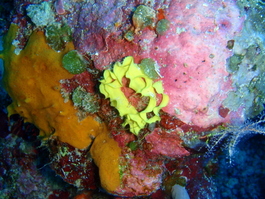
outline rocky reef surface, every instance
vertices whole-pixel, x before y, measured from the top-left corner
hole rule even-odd
[[[145,198],[247,198],[251,197],[262,198],[262,186],[244,188],[243,184],[247,184],[246,176],[253,175],[250,181],[260,185],[259,176],[265,173],[259,168],[254,174],[250,162],[256,162],[255,167],[262,164],[262,152],[257,152],[263,143],[253,147],[256,139],[263,139],[264,129],[264,18],[264,5],[263,1],[225,0],[221,1],[169,0],[146,1],[142,0],[133,1],[113,0],[96,1],[92,0],[15,0],[11,2],[4,1],[0,4],[1,44],[0,52],[2,85],[0,94],[1,98],[1,165],[0,194],[2,198],[106,198],[135,197],[141,196]],[[245,165],[229,171],[228,164]],[[246,157],[255,155],[255,161],[245,161]],[[237,172],[244,167],[249,168],[241,175]],[[244,152],[242,143],[249,141]]]

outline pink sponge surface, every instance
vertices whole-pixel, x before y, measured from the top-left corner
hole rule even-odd
[[[223,122],[228,122],[231,118],[231,113],[224,118],[219,115],[219,110],[223,101],[227,96],[228,91],[232,89],[229,75],[226,70],[226,59],[232,55],[230,50],[226,48],[227,42],[235,37],[235,35],[241,30],[243,19],[239,17],[239,13],[233,2],[209,4],[199,1],[195,3],[188,9],[189,3],[176,3],[177,5],[170,7],[168,11],[168,18],[171,23],[171,27],[163,39],[162,37],[157,39],[156,44],[159,48],[157,53],[151,52],[152,57],[161,60],[159,64],[166,67],[161,67],[165,92],[170,96],[170,104],[163,110],[169,113],[175,115],[183,121],[189,123],[204,127]],[[179,34],[175,34],[178,27],[186,31]]]

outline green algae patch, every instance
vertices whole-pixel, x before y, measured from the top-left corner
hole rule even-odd
[[[170,22],[166,19],[161,19],[163,20],[159,20],[157,23],[156,28],[156,33],[160,35],[162,35],[168,30],[170,26]]]
[[[156,17],[156,11],[151,8],[147,6],[143,5],[139,5],[134,12],[132,19],[134,25],[136,29],[136,31],[144,29],[144,28],[149,26],[152,27],[154,26],[154,22]]]
[[[132,141],[128,143],[127,146],[133,151],[137,150],[139,147],[137,141]]]
[[[75,50],[71,50],[73,51],[70,51],[66,54],[64,56],[62,62],[63,66],[66,70],[72,74],[79,74],[85,71],[86,70],[86,66],[85,61],[84,61],[82,56]]]
[[[124,38],[128,41],[130,42],[133,41],[134,37],[134,35],[133,31],[130,30],[124,34]]]
[[[63,50],[66,44],[67,43],[71,41],[72,41],[72,34],[71,29],[69,26],[65,25],[61,26],[60,24],[53,23],[55,24],[49,25],[51,26],[46,27],[45,32],[46,40],[50,47],[52,47],[55,51],[59,51]]]
[[[156,79],[160,77],[159,71],[159,67],[156,62],[152,59],[148,58],[146,58],[142,60],[141,61],[139,65],[139,66],[143,71],[146,75],[152,79]]]
[[[244,57],[243,55],[235,54],[229,58],[228,58],[227,62],[228,60],[228,64],[227,68],[230,73],[234,73],[234,72],[238,71],[239,67],[240,63],[241,64]]]

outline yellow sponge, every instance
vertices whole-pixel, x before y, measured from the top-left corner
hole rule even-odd
[[[122,63],[120,62],[116,62],[113,67],[113,71],[109,70],[104,71],[103,78],[105,79],[101,80],[100,88],[100,92],[105,95],[106,98],[110,98],[111,104],[114,107],[119,111],[120,116],[125,117],[125,122],[124,120],[123,126],[130,125],[130,130],[133,134],[138,135],[140,130],[144,128],[147,123],[149,124],[160,120],[159,112],[161,108],[165,107],[169,101],[169,97],[165,94],[163,94],[164,90],[163,89],[162,82],[160,81],[155,82],[144,73],[138,65],[134,63],[133,57],[129,56],[124,59]],[[148,103],[145,109],[141,111],[137,111],[137,108],[133,106],[122,91],[122,87],[127,86],[123,84],[123,78],[129,79],[129,88],[133,89],[136,94],[141,94],[142,97],[148,97],[149,99]],[[162,97],[159,104],[157,102],[158,100],[157,95],[160,94]]]

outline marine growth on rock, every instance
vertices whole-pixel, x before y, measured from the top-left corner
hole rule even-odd
[[[152,194],[163,185],[167,191],[173,187],[173,197],[205,198],[205,193],[213,190],[209,183],[211,176],[215,171],[209,165],[206,172],[202,154],[211,139],[233,135],[232,143],[236,143],[239,134],[235,131],[242,130],[242,135],[252,133],[255,126],[257,133],[263,134],[264,119],[259,125],[245,125],[241,128],[234,128],[233,121],[239,123],[249,117],[254,117],[264,110],[265,93],[264,34],[264,2],[257,0],[250,1],[244,0],[239,1],[229,0],[216,1],[202,0],[159,0],[153,1],[137,0],[110,0],[106,1],[82,0],[14,0],[14,9],[9,20],[13,22],[4,40],[0,56],[4,61],[3,85],[13,101],[7,108],[9,115],[18,114],[27,122],[35,125],[39,130],[40,139],[49,149],[53,162],[53,170],[67,182],[75,185],[78,189],[94,187],[119,196],[132,197]],[[210,193],[208,198],[215,198],[214,193]],[[177,183],[186,187],[172,186]],[[5,10],[1,1],[0,10]],[[170,198],[162,196],[157,198]]]

